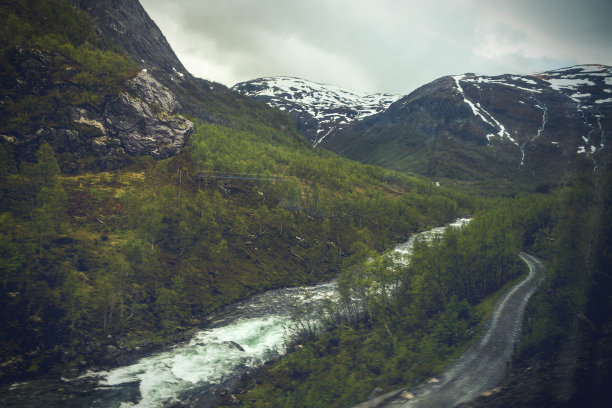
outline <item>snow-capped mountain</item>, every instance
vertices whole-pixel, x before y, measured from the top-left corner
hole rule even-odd
[[[239,83],[233,86],[232,89],[246,95],[260,100],[275,108],[286,111],[294,117],[302,134],[316,146],[351,122],[385,111],[392,103],[399,99],[402,95],[372,94],[348,90],[337,86],[321,84],[301,79],[289,77],[267,77]]]
[[[600,65],[580,65],[567,68],[527,75],[510,75],[490,76],[467,74],[443,77],[423,86],[392,104],[387,110],[345,127],[330,138],[324,140],[321,145],[352,159],[432,176],[469,180],[482,179],[493,174],[495,178],[510,179],[525,178],[545,184],[557,180],[574,161],[574,157],[584,157],[594,165],[610,156],[609,136],[612,130],[612,67]]]

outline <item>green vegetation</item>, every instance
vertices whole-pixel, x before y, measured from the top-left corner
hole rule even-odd
[[[71,106],[86,104],[95,108],[99,106],[104,96],[117,94],[124,86],[125,80],[135,76],[139,68],[121,49],[104,43],[96,34],[92,21],[86,14],[76,9],[66,0],[15,0],[3,2],[0,6],[0,72],[2,108],[0,112],[0,132],[19,137],[44,127],[57,127],[69,124],[69,110]]]
[[[12,163],[9,154],[1,176],[1,250],[3,254],[1,302],[2,360],[11,362],[4,371],[6,378],[26,372],[39,373],[55,363],[70,349],[68,365],[91,357],[91,344],[108,344],[123,348],[168,342],[173,334],[204,324],[207,312],[267,288],[316,282],[336,275],[347,258],[372,250],[382,251],[418,230],[450,220],[459,214],[473,211],[471,200],[459,194],[436,188],[426,182],[397,173],[348,161],[326,152],[309,149],[299,142],[294,131],[252,124],[250,131],[205,124],[199,121],[189,149],[177,157],[156,161],[148,157],[133,159],[131,165],[114,172],[84,172],[71,176],[61,174],[53,150],[46,144],[39,149],[36,163]],[[273,180],[250,180],[212,179],[201,176],[217,171],[274,175]]]
[[[548,275],[542,289],[528,306],[524,332],[519,351],[520,359],[527,359],[541,353],[557,352],[563,345],[575,340],[582,332],[585,338],[593,340],[606,335],[611,325],[612,307],[612,221],[612,171],[602,166],[594,171],[587,160],[579,164],[582,168],[571,181],[571,186],[558,193],[555,212],[556,221],[553,228],[546,229],[541,232],[535,245],[539,255],[546,260]],[[590,387],[607,386],[597,383],[598,379],[591,378]]]
[[[572,179],[568,187],[548,194],[531,194],[492,203],[460,231],[449,230],[440,240],[417,243],[410,267],[389,269],[389,260],[373,255],[374,261],[341,271],[340,284],[343,300],[339,309],[330,313],[343,316],[330,319],[328,332],[318,338],[310,337],[294,352],[265,368],[245,385],[248,391],[240,397],[245,406],[321,406],[339,407],[350,406],[364,400],[375,387],[388,390],[404,386],[413,386],[434,375],[463,350],[492,306],[490,294],[518,275],[525,268],[515,255],[522,249],[534,253],[547,261],[548,275],[546,283],[529,305],[519,359],[526,359],[538,353],[549,355],[575,337],[579,326],[587,333],[586,339],[601,339],[610,324],[612,281],[610,272],[612,181],[609,171],[601,168],[594,172],[585,160],[582,171]],[[599,376],[589,387],[593,392],[605,385]],[[398,287],[393,296],[389,294],[391,287]]]
[[[228,303],[269,288],[316,282],[336,276],[349,257],[357,258],[370,251],[382,251],[416,231],[446,222],[460,214],[473,212],[475,201],[465,196],[412,177],[343,159],[331,153],[308,148],[286,115],[249,100],[225,95],[223,100],[201,99],[202,107],[222,117],[227,126],[206,124],[194,119],[197,129],[183,154],[160,162],[147,157],[123,159],[124,167],[112,172],[101,172],[95,159],[59,156],[44,142],[28,163],[8,143],[0,145],[0,230],[1,276],[0,309],[2,380],[43,373],[59,363],[63,368],[105,358],[105,345],[126,349],[170,342],[175,334],[206,324],[206,314]],[[98,109],[104,97],[119,92],[127,79],[135,74],[137,66],[120,50],[98,38],[90,19],[65,1],[56,0],[6,1],[0,8],[0,68],[3,105],[0,132],[17,141],[34,131],[67,125],[70,105]],[[246,173],[264,176],[262,180],[216,179],[207,176],[219,172]],[[71,175],[59,172],[68,159]]]
[[[439,371],[462,351],[492,308],[491,295],[527,269],[516,255],[525,245],[529,245],[536,231],[550,224],[551,199],[537,194],[493,203],[488,210],[481,212],[462,230],[449,229],[439,240],[417,242],[410,266],[390,268],[390,258],[367,253],[373,260],[365,263],[359,262],[341,271],[339,281],[341,300],[339,308],[328,311],[332,329],[319,338],[310,341],[272,366],[264,369],[249,385],[250,390],[240,398],[248,406],[326,406],[335,407],[350,406],[364,400],[374,388],[392,389],[408,385],[415,385]]]
[[[326,306],[326,332],[317,337],[302,315],[302,347],[259,372],[241,398],[245,406],[348,406],[363,400],[372,389],[414,385],[438,371],[466,346],[490,311],[495,292],[525,271],[516,253],[526,249],[547,260],[549,275],[543,290],[529,307],[521,359],[563,346],[578,325],[595,329],[610,324],[612,284],[610,264],[612,177],[602,162],[594,172],[591,163],[579,162],[581,168],[562,190],[486,202],[405,174],[343,159],[325,150],[308,148],[287,115],[255,102],[221,91],[200,96],[201,107],[219,117],[224,126],[194,121],[197,129],[182,155],[158,161],[148,157],[126,158],[121,169],[104,173],[92,157],[75,160],[71,176],[59,171],[65,158],[43,143],[29,162],[19,161],[7,143],[0,146],[0,382],[47,373],[51,368],[83,367],[81,361],[108,361],[107,346],[126,350],[169,343],[177,334],[206,324],[206,315],[224,305],[269,288],[312,283],[338,276],[341,300],[337,307]],[[71,105],[98,108],[106,96],[117,94],[138,68],[121,50],[97,37],[90,19],[63,0],[12,0],[0,5],[0,133],[18,140],[39,129],[66,126]],[[441,162],[481,191],[514,194],[529,184],[529,175],[503,175],[504,167],[478,169],[478,155],[453,144],[444,150],[432,145],[422,156],[384,157],[398,164],[436,176],[434,163]],[[410,266],[391,269],[385,251],[411,234],[467,214],[477,213],[471,223],[460,231],[451,230],[432,242],[418,242]],[[242,179],[218,178],[219,173],[256,175]],[[479,178],[486,170],[491,178],[483,181]]]
[[[519,148],[510,142],[505,141],[485,146],[474,141],[464,140],[460,137],[447,137],[440,134],[424,135],[414,129],[415,123],[399,120],[374,124],[365,120],[352,126],[350,136],[342,133],[338,136],[325,141],[323,145],[333,151],[342,152],[342,155],[361,162],[373,164],[398,171],[421,175],[440,182],[443,186],[453,186],[477,195],[492,197],[509,197],[526,192],[545,192],[552,187],[559,186],[562,175],[572,168],[569,158],[560,159],[553,155],[539,155],[536,162],[528,160],[524,166],[519,166],[521,155]]]

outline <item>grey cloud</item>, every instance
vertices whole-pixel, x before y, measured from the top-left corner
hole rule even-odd
[[[611,28],[607,20],[612,13],[612,3],[608,0],[588,0],[580,2],[563,0],[440,0],[427,2],[399,0],[256,0],[176,0],[172,2],[157,0],[141,0],[145,8],[160,27],[179,56],[192,73],[231,85],[236,82],[267,75],[291,75],[361,90],[406,93],[442,75],[469,72],[492,74],[522,71],[540,71],[571,64],[595,62],[612,65]]]

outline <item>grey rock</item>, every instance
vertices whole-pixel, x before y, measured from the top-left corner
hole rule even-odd
[[[174,113],[178,109],[179,105],[173,95],[151,76],[142,71],[138,76],[129,82],[128,87],[133,94],[125,92],[112,99],[105,109],[105,127],[110,135],[115,135],[121,142],[122,147],[129,153],[134,155],[149,154],[156,158],[165,158],[179,153],[187,137],[193,133],[195,128],[193,123]]]
[[[193,123],[179,115],[180,104],[174,94],[144,70],[126,82],[126,91],[118,95],[106,96],[97,107],[87,104],[71,107],[69,111],[69,122],[57,127],[41,128],[35,131],[17,135],[2,135],[1,138],[16,148],[19,156],[33,159],[40,143],[49,143],[57,153],[69,153],[77,159],[92,154],[104,160],[119,157],[126,153],[133,155],[151,155],[156,158],[165,158],[180,153],[186,140],[195,130]],[[21,70],[24,81],[17,88],[27,94],[36,95],[45,93],[44,89],[53,85],[51,80],[46,73],[51,59],[57,57],[56,53],[34,50],[14,50],[21,55],[22,65]],[[2,103],[12,103],[9,99]]]
[[[244,352],[245,350],[241,345],[236,342],[232,341],[229,341],[225,343],[231,348],[233,348],[238,350]]]
[[[373,389],[366,399],[369,400],[381,395],[384,390],[381,388],[377,387]]]
[[[130,93],[147,102],[149,105],[170,113],[175,113],[180,107],[179,103],[172,92],[163,86],[146,71],[141,71],[136,77],[128,81],[128,89]]]

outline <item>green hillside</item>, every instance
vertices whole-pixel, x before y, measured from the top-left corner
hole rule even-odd
[[[346,313],[361,303],[363,313],[339,324],[330,321],[330,330],[319,337],[301,338],[293,353],[266,367],[245,383],[239,398],[245,407],[320,407],[350,407],[364,401],[374,389],[380,393],[406,387],[410,389],[440,373],[446,365],[458,357],[479,332],[496,299],[494,293],[521,274],[523,266],[516,255],[521,250],[536,254],[544,260],[547,267],[546,281],[527,309],[521,342],[513,363],[522,370],[511,374],[512,386],[493,398],[480,398],[474,406],[605,406],[609,400],[610,346],[612,275],[610,270],[611,238],[612,180],[609,170],[592,171],[584,161],[568,187],[546,194],[531,194],[499,201],[480,212],[459,232],[450,229],[441,239],[418,245],[408,268],[395,268],[389,273],[389,259],[377,258],[372,262],[343,269],[340,274],[341,301],[337,307],[325,311],[331,315]],[[400,286],[394,297],[389,295],[394,284]]]
[[[387,390],[413,385],[440,371],[475,337],[491,310],[496,294],[525,272],[516,252],[528,250],[546,261],[548,278],[527,312],[524,335],[516,361],[560,360],[559,355],[586,359],[565,380],[576,383],[579,401],[587,401],[587,391],[600,392],[609,372],[606,360],[588,353],[594,343],[604,356],[610,349],[612,187],[609,164],[578,155],[561,177],[541,171],[554,182],[539,184],[505,171],[503,163],[489,168],[465,165],[483,157],[460,142],[431,143],[417,153],[393,157],[370,146],[353,146],[379,163],[429,174],[432,180],[343,158],[324,149],[309,147],[287,114],[203,80],[181,84],[182,100],[190,104],[171,114],[186,116],[196,125],[179,154],[159,160],[148,155],[121,153],[113,157],[73,151],[69,143],[61,146],[45,130],[60,128],[89,137],[99,136],[88,122],[76,123],[70,115],[77,108],[99,113],[105,101],[124,93],[127,81],[142,71],[125,50],[100,34],[90,17],[63,0],[9,0],[0,7],[0,383],[47,377],[73,376],[87,369],[109,367],[188,338],[194,329],[206,327],[208,315],[223,306],[271,288],[302,285],[338,278],[339,306],[305,311],[295,318],[304,330],[294,333],[292,352],[244,379],[237,398],[243,406],[349,406],[362,401],[376,388]],[[474,219],[460,231],[452,230],[433,242],[418,242],[410,266],[392,269],[385,252],[414,233],[469,215]],[[312,313],[327,316],[324,334],[317,336],[306,323]],[[460,176],[462,190],[452,188],[451,174],[435,171],[437,164]],[[575,379],[593,365],[595,374],[590,385]],[[153,116],[171,115],[154,106]],[[506,160],[506,155],[492,151],[493,159]],[[540,193],[519,194],[524,189]]]
[[[374,167],[362,165],[306,146],[286,115],[238,96],[233,105],[203,101],[213,111],[223,115],[226,126],[207,124],[194,119],[197,129],[180,155],[163,160],[125,155],[120,168],[107,172],[94,157],[76,158],[67,153],[58,156],[48,144],[42,143],[29,162],[17,153],[8,136],[0,146],[2,165],[0,177],[1,243],[2,261],[0,358],[5,362],[0,373],[2,381],[42,374],[52,369],[80,368],[93,363],[110,363],[116,356],[107,346],[128,352],[171,342],[178,333],[206,324],[206,315],[219,307],[265,289],[316,282],[336,276],[346,258],[371,250],[382,251],[416,231],[473,211],[473,201],[460,194],[433,186],[430,182]],[[11,2],[2,8],[4,36],[11,39],[3,50],[3,76],[8,84],[19,84],[19,72],[11,55],[18,49],[31,53],[43,50],[62,64],[50,67],[53,80],[49,87],[24,95],[17,88],[3,87],[2,92],[15,103],[5,111],[2,132],[18,137],[36,128],[52,126],[65,118],[49,102],[59,106],[87,104],[91,108],[106,93],[116,93],[134,71],[134,64],[119,50],[95,38],[89,18],[60,1]],[[241,178],[218,178],[219,173],[250,174]],[[89,76],[96,78],[86,85],[77,79]],[[65,70],[74,77],[57,79]]]

